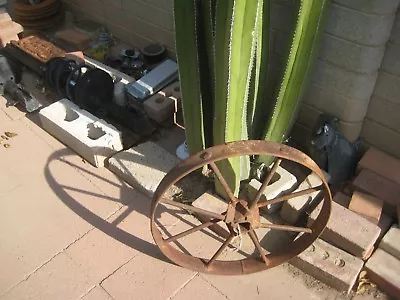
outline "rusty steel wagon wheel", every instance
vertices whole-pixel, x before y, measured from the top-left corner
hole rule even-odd
[[[240,141],[212,147],[196,154],[183,161],[169,172],[160,183],[153,197],[151,216],[151,232],[157,245],[165,256],[175,263],[183,267],[204,273],[226,275],[248,274],[264,270],[281,264],[304,251],[319,237],[326,225],[330,215],[332,198],[329,188],[322,172],[313,160],[299,150],[277,143],[262,141]],[[167,196],[167,191],[179,181],[195,171],[208,165],[222,185],[229,198],[223,211],[214,211],[197,207],[184,202],[177,201]],[[275,160],[256,195],[253,199],[246,199],[242,196],[235,197],[217,166],[219,161],[240,156],[254,156],[263,155],[275,157]],[[296,226],[266,222],[263,215],[263,207],[301,196],[314,194],[318,191],[322,191],[323,197],[320,212],[315,221],[309,226]],[[315,173],[321,180],[322,184],[297,192],[288,193],[269,199],[260,201],[261,198],[279,166],[284,159],[300,165]],[[160,227],[159,222],[160,214],[156,211],[167,206],[190,213],[191,218],[194,214],[199,222],[180,230],[174,234],[166,233],[168,226]],[[198,256],[181,247],[180,241],[204,230],[209,230],[213,232],[215,241],[207,245],[200,244],[197,248],[211,248],[210,252],[207,257]],[[276,232],[289,232],[297,234],[290,239],[289,244],[274,251],[269,252],[262,246],[257,232],[265,229]],[[235,240],[241,239],[247,237],[254,249],[253,255],[245,256],[235,260],[224,254],[229,248],[241,248],[233,245]],[[196,237],[195,241],[199,244],[200,240]]]

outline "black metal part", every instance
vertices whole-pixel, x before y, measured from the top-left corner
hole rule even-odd
[[[32,112],[38,109],[42,106],[32,94],[28,91],[27,91],[23,85],[19,83],[21,81],[22,73],[21,66],[17,63],[8,57],[0,53],[0,95],[8,94],[7,101],[7,106],[14,106],[18,104],[22,104],[28,112]]]

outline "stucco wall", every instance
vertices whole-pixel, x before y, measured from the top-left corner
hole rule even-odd
[[[310,135],[310,130],[321,112],[327,112],[341,119],[340,128],[348,139],[354,140],[361,135],[366,142],[400,157],[400,116],[400,98],[397,93],[400,88],[400,23],[398,9],[400,0],[333,0],[319,55],[292,134],[295,140],[302,142]],[[174,50],[172,0],[64,0],[77,18],[89,18],[104,23],[117,37],[140,47],[155,41],[166,44],[170,50]],[[296,0],[272,0],[270,62],[269,78],[267,86],[270,97],[274,94],[282,68],[286,46],[294,20]]]

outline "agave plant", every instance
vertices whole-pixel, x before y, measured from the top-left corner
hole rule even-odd
[[[234,141],[252,139],[265,139],[282,143],[286,138],[294,122],[317,49],[319,37],[322,31],[329,0],[303,0],[299,1],[297,21],[293,33],[282,78],[272,104],[265,93],[268,73],[270,12],[270,0],[174,0],[174,13],[177,56],[179,67],[186,135],[189,152],[194,153],[213,145]],[[250,158],[241,157],[219,162],[219,168],[233,191],[238,194],[240,181],[249,178],[251,166]],[[261,157],[256,162],[271,163],[271,158]],[[217,179],[216,184],[217,191],[224,195]]]

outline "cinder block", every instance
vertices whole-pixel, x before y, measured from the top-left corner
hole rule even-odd
[[[400,132],[393,130],[389,129],[370,119],[366,118],[364,122],[362,130],[361,135],[365,142],[367,142],[370,146],[374,146],[378,148],[383,149],[388,153],[395,157],[400,158]]]
[[[349,205],[349,209],[354,212],[360,215],[369,220],[374,224],[378,224],[382,214],[383,207],[384,201],[376,197],[356,191],[355,190],[352,197]]]
[[[384,15],[366,14],[334,4],[331,6],[331,10],[328,22],[327,21],[326,32],[334,35],[363,45],[380,46],[385,44],[389,37],[394,21],[394,14]]]
[[[315,66],[315,70],[311,79],[316,84],[329,90],[334,91],[351,98],[362,99],[369,98],[373,92],[378,72],[363,74],[348,71],[320,60],[318,60]]]
[[[382,64],[381,69],[389,73],[400,77],[400,44],[394,44],[390,42],[388,42],[386,47],[386,51],[383,60]]]
[[[331,245],[320,239],[317,239],[309,248],[290,261],[291,264],[320,281],[337,290],[349,293],[354,285],[363,266],[363,261],[359,258],[353,256],[338,248]]]
[[[396,183],[400,185],[400,160],[392,157],[385,153],[375,148],[370,147],[363,156],[359,163],[357,168],[359,172],[363,169],[367,169],[379,175]]]
[[[391,205],[395,207],[400,204],[400,186],[393,182],[367,169],[363,169],[353,182],[354,189],[368,193],[372,195],[381,199]]]
[[[395,14],[399,4],[399,0],[372,0],[368,1],[362,0],[334,0],[333,2],[356,10],[362,12],[373,14],[382,15],[391,14]]]
[[[390,41],[395,44],[400,44],[400,13],[398,9],[396,16],[396,19],[394,24],[392,30],[390,37]]]
[[[288,222],[290,224],[296,224],[298,220],[302,217],[307,209],[311,203],[322,196],[322,192],[316,192],[306,195],[290,199],[284,202],[280,214],[281,218]],[[316,187],[322,184],[321,180],[314,172],[306,178],[294,192],[305,190],[309,188]]]
[[[346,208],[348,208],[351,198],[351,197],[341,192],[339,192],[333,197],[333,201],[338,204]]]
[[[109,159],[108,168],[113,172],[124,180],[133,187],[137,188],[148,196],[152,197],[159,184],[164,177],[173,167],[179,163],[179,159],[168,152],[153,142],[152,141],[143,143],[128,150],[120,152]]]
[[[387,73],[383,71],[380,71],[376,83],[374,93],[377,96],[391,101],[395,103],[400,103],[400,97],[398,96],[400,92],[400,77]]]
[[[387,294],[397,299],[400,294],[400,260],[380,249],[377,249],[370,259],[368,261],[365,266],[369,279],[377,284],[380,289]]]
[[[375,47],[362,45],[340,38],[328,34],[324,34],[323,37],[319,56],[321,60],[327,61],[335,65],[347,70],[362,73],[372,73],[378,70],[385,52],[385,45]]]
[[[126,0],[122,0],[122,6],[125,11],[129,11],[133,15],[142,19],[150,23],[166,29],[172,31],[174,30],[173,23],[173,15],[170,13],[158,8],[158,6],[153,6],[149,5],[145,2],[139,1]]]
[[[309,128],[313,128],[322,112],[306,104],[302,103],[300,107],[299,113],[297,121],[301,124]],[[340,121],[338,127],[340,131],[349,141],[354,142],[360,135],[362,128],[363,124],[362,120],[361,122],[352,123],[348,122]]]
[[[272,199],[292,190],[297,182],[297,180],[295,176],[283,168],[279,166],[275,174],[276,174],[278,178],[275,182],[273,180],[266,188],[262,196],[261,197],[260,202]],[[249,199],[254,199],[256,195],[262,184],[256,179],[253,179],[246,185],[247,195]],[[276,203],[276,204],[265,206],[262,210],[272,213],[276,212],[282,205],[282,203]]]
[[[322,239],[360,258],[364,259],[367,257],[368,253],[375,243],[381,231],[379,227],[364,218],[334,202],[332,202],[332,209],[330,218],[326,227],[321,236]],[[318,216],[321,208],[321,204],[310,214],[308,224],[311,225]]]
[[[150,98],[144,102],[144,109],[150,118],[154,120],[159,123],[161,123],[167,120],[172,118],[175,111],[176,102],[168,97],[164,97],[157,93]]]
[[[304,103],[315,108],[316,109],[338,117],[341,120],[345,122],[362,122],[367,113],[370,97],[359,99],[348,97],[339,93],[337,91],[328,89],[320,86],[314,83],[310,84],[303,99]]]
[[[369,106],[367,116],[370,119],[377,122],[386,127],[393,130],[399,130],[400,126],[400,118],[398,117],[400,112],[400,102],[396,103],[383,98],[378,97],[376,96],[372,96]]]
[[[193,206],[199,208],[213,212],[221,214],[227,210],[227,202],[223,199],[209,192],[206,192],[194,201],[192,203]]]
[[[400,260],[400,228],[397,226],[392,226],[389,231],[385,234],[382,240],[379,245],[379,248]]]
[[[180,83],[181,82],[177,81],[173,83],[160,91],[159,94],[160,94],[166,97],[170,97],[176,99],[181,99],[181,90]]]
[[[123,149],[121,138],[121,133],[113,126],[83,110],[65,98],[41,110],[39,115],[43,128],[52,135],[68,146],[80,155],[86,160],[97,167],[102,167],[106,158]]]

